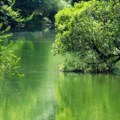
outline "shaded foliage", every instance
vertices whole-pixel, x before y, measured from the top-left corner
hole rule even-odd
[[[71,0],[71,4],[74,5],[74,3],[76,3],[84,1],[91,1],[89,0]]]
[[[30,28],[37,27],[41,28],[41,27],[45,25],[43,24],[50,24],[54,23],[54,15],[61,9],[67,6],[69,4],[64,0],[51,0],[53,1],[49,0],[16,0],[15,5],[14,3],[14,7],[15,11],[16,9],[20,9],[19,10],[22,16],[27,17],[29,15],[30,15],[34,13],[34,16],[32,20],[27,22],[25,25],[25,27]]]
[[[21,15],[18,9],[14,10],[13,9],[14,3],[15,5],[15,0],[2,0],[0,3],[0,17],[1,15],[0,19],[0,23],[2,23],[2,30],[7,29],[5,28],[9,26],[11,29],[15,28],[16,30],[23,26],[24,23],[32,19],[33,15],[29,15],[29,16],[23,18],[22,16],[21,18]]]

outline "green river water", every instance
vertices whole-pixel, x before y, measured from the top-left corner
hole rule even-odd
[[[63,73],[59,71],[59,65],[63,62],[63,58],[59,56],[52,56],[51,50],[54,39],[54,34],[50,33],[46,33],[36,32],[31,33],[26,32],[24,33],[15,33],[14,38],[15,42],[13,48],[16,52],[21,58],[21,62],[22,72],[26,75],[18,80],[10,80],[0,81],[0,120],[120,120],[120,76],[115,75],[91,74],[87,74]],[[17,48],[19,43],[20,50]]]

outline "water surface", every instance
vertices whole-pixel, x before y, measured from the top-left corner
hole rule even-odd
[[[97,74],[99,75],[67,73],[65,74],[59,71],[59,64],[62,64],[63,58],[59,56],[52,56],[51,49],[54,38],[55,33],[52,32],[48,33],[34,32],[30,33],[29,31],[25,33],[15,33],[14,38],[15,42],[13,48],[17,55],[21,57],[21,63],[22,71],[26,76],[18,80],[8,80],[0,81],[0,120],[120,120],[120,77],[116,75],[105,75]]]

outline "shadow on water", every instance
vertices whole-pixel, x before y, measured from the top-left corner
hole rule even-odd
[[[119,76],[109,75],[100,75],[102,74],[97,75],[68,73],[62,74],[64,73],[59,72],[59,65],[62,61],[63,58],[59,56],[53,57],[51,51],[51,47],[54,40],[55,33],[51,32],[50,33],[32,32],[28,32],[24,33],[14,33],[14,40],[15,42],[11,44],[11,48],[14,50],[17,55],[21,57],[21,63],[22,71],[26,76],[18,80],[10,80],[0,81],[0,120],[120,120],[120,97],[119,93],[120,89],[120,85]]]

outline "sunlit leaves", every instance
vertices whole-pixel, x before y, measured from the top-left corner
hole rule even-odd
[[[11,26],[14,22],[16,23],[24,21],[24,20],[20,15],[18,11],[13,11],[12,7],[14,3],[14,0],[10,0],[6,1],[2,0],[1,2],[0,0],[0,80],[17,79],[21,74],[19,72],[19,61],[20,59],[14,55],[14,54],[8,47],[8,42],[7,44],[8,38],[13,34],[9,33],[8,33],[11,27]]]
[[[120,3],[116,3],[111,1],[107,2],[103,1],[93,1],[95,0],[88,2],[82,2],[78,4],[75,4],[75,6],[60,11],[56,16],[56,29],[58,33],[54,46],[54,52],[56,53],[63,54],[68,53],[73,54],[77,54],[79,58],[75,58],[77,59],[81,62],[87,64],[84,67],[85,70],[98,71],[112,71],[119,66],[114,65],[120,60],[120,45],[119,47],[120,39],[120,16],[120,12],[118,11],[120,4]],[[81,68],[79,67],[78,69],[83,68],[81,64]]]

